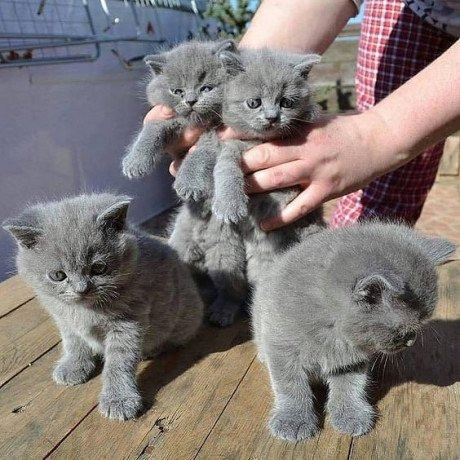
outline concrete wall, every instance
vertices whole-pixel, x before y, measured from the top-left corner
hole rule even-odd
[[[64,195],[96,190],[112,190],[128,194],[136,198],[130,212],[132,220],[142,222],[176,202],[170,186],[171,181],[165,166],[141,181],[129,181],[122,177],[119,165],[124,148],[140,125],[147,107],[144,101],[143,86],[140,82],[146,73],[142,65],[132,71],[125,70],[111,51],[112,44],[102,46],[102,56],[95,62],[0,69],[0,222],[7,217],[17,214],[28,203],[62,197]],[[179,40],[198,25],[198,19],[191,14],[161,10],[158,16],[149,17],[153,10],[145,8],[139,13],[143,22],[149,19],[153,22],[157,35],[173,40]],[[13,258],[14,242],[5,231],[0,230],[0,281],[14,270]],[[128,44],[119,46],[119,51],[127,58],[153,51],[151,45]],[[98,6],[100,2],[90,2],[98,30],[106,27],[106,20]],[[119,9],[116,13],[121,19],[120,28],[123,24],[123,16],[127,11],[121,2],[109,2],[109,7]],[[120,33],[133,31],[120,29]]]

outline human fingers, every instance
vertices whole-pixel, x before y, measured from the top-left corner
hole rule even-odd
[[[248,173],[280,165],[289,162],[297,160],[301,158],[299,150],[296,146],[292,146],[269,142],[261,144],[245,152],[242,157],[241,165],[243,172]]]
[[[246,176],[246,191],[249,193],[259,193],[288,187],[299,184],[305,184],[309,182],[311,172],[307,162],[300,160],[296,160],[266,169],[260,170]]]
[[[172,118],[175,116],[175,112],[170,108],[164,105],[159,105],[155,106],[148,112],[144,118],[143,123],[145,124],[146,122]]]
[[[178,171],[182,162],[182,160],[177,159],[170,163],[169,168],[169,173],[174,177],[176,177]]]
[[[243,139],[243,136],[232,128],[228,127],[224,127],[226,128],[223,128],[218,131],[218,135],[221,140]]]

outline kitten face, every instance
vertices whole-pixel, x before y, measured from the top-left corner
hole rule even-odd
[[[388,354],[397,352],[413,345],[423,324],[433,313],[437,300],[437,276],[434,268],[425,267],[422,272],[417,273],[417,267],[408,279],[394,273],[373,274],[358,280],[353,290],[354,306],[346,327],[349,334],[358,345],[372,353],[379,352]]]
[[[245,52],[244,59],[233,57],[231,53],[225,52],[220,54],[225,64],[233,68],[238,67],[237,74],[226,86],[223,114],[224,122],[243,133],[263,139],[275,138],[293,133],[298,125],[313,120],[317,111],[316,106],[313,102],[310,88],[307,82],[307,76],[313,62],[318,62],[309,56],[292,55],[265,50],[260,50],[256,52]],[[236,58],[237,63],[231,61]]]
[[[152,69],[153,77],[147,87],[147,95],[149,102],[153,105],[161,103],[170,106],[179,116],[188,117],[192,124],[205,124],[210,121],[219,119],[222,107],[223,85],[228,77],[228,73],[221,63],[216,54],[220,49],[234,49],[235,45],[231,40],[219,43],[195,42],[185,43],[166,53],[158,55],[149,56],[144,60]]]
[[[39,291],[69,304],[81,304],[88,307],[96,307],[118,297],[121,290],[130,280],[136,265],[137,246],[134,240],[122,232],[128,202],[125,197],[116,197],[109,195],[92,195],[72,198],[31,208],[17,219],[9,221],[6,226],[15,236],[19,243],[17,262],[20,274],[26,279]],[[33,227],[29,227],[29,239],[25,241],[20,229],[30,222],[33,215]]]

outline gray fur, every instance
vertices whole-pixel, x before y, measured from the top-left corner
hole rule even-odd
[[[137,387],[135,374],[138,363],[143,356],[151,356],[166,345],[180,345],[186,342],[195,334],[201,323],[203,307],[190,273],[171,248],[160,239],[150,237],[126,225],[125,220],[130,198],[108,194],[92,194],[37,205],[29,208],[17,218],[6,220],[3,225],[18,241],[17,267],[20,275],[31,284],[42,304],[55,320],[63,339],[63,355],[54,369],[53,378],[59,384],[76,385],[89,379],[95,369],[95,355],[103,355],[104,365],[99,410],[103,415],[113,419],[127,419],[136,416],[143,405]],[[67,277],[62,281],[53,281],[50,276],[56,277],[56,271],[63,271]]]
[[[166,152],[169,145],[178,139],[186,127],[191,126],[213,127],[219,125],[223,92],[223,84],[228,77],[228,73],[216,56],[219,51],[227,49],[234,50],[236,45],[230,39],[222,42],[202,42],[194,41],[180,44],[171,50],[157,55],[146,56],[145,61],[152,71],[152,78],[147,87],[147,99],[152,106],[163,104],[173,109],[177,115],[174,119],[151,122],[147,122],[129,147],[125,156],[122,161],[123,174],[130,178],[142,177],[152,172]]]
[[[185,203],[181,208],[175,220],[173,230],[168,243],[177,251],[181,258],[197,275],[202,274],[209,275],[216,289],[217,294],[207,311],[209,322],[224,327],[233,323],[235,317],[247,295],[246,266],[246,256],[243,241],[237,229],[233,226],[222,223],[211,214],[209,200],[202,202],[193,202]]]
[[[294,441],[309,437],[318,430],[317,416],[314,412],[310,383],[319,379],[329,383],[329,396],[327,407],[332,425],[339,431],[354,436],[362,435],[374,427],[375,413],[366,396],[368,377],[367,368],[372,358],[379,353],[391,354],[412,345],[424,322],[431,317],[437,301],[437,275],[435,265],[454,251],[454,246],[445,240],[423,237],[405,226],[375,222],[334,230],[326,230],[311,236],[282,256],[257,286],[253,303],[252,318],[254,337],[260,359],[267,365],[275,398],[274,410],[269,427],[275,436]],[[433,257],[433,254],[443,254],[442,258]]]
[[[245,273],[250,284],[255,284],[260,276],[273,262],[277,256],[304,237],[316,232],[324,226],[321,209],[316,210],[295,223],[268,233],[261,230],[259,226],[261,220],[274,214],[297,196],[299,190],[295,188],[247,197],[244,188],[244,175],[240,166],[242,152],[264,141],[286,137],[296,131],[301,125],[314,119],[317,114],[317,108],[313,102],[307,77],[312,65],[320,58],[316,55],[298,55],[268,50],[242,51],[241,55],[225,50],[217,54],[232,77],[225,85],[225,95],[222,115],[224,124],[255,140],[220,142],[215,132],[205,133],[195,151],[188,155],[184,161],[190,173],[187,161],[194,161],[193,176],[183,172],[183,187],[188,190],[188,197],[212,200],[213,215],[209,219],[210,230],[205,241],[200,246],[203,256],[212,248],[213,254],[205,263],[205,271],[212,273],[214,269],[206,266],[237,267],[238,281]],[[213,321],[224,326],[232,321],[241,302],[219,302],[211,306]],[[175,248],[184,247],[185,231],[179,226],[188,224],[197,213],[189,212],[176,221],[176,226],[170,242]],[[244,102],[249,98],[262,97],[261,110],[249,109]],[[279,102],[283,96],[295,102],[291,109],[281,108]],[[266,115],[276,111],[280,118],[272,124],[267,123]],[[233,250],[232,260],[228,260],[229,249]],[[208,177],[213,170],[213,179]]]
[[[318,115],[317,105],[313,102],[311,89],[308,83],[308,73],[314,63],[319,61],[318,55],[300,55],[277,51],[262,49],[243,51],[240,56],[228,51],[218,53],[230,73],[235,76],[225,85],[225,95],[222,116],[224,124],[235,129],[246,137],[250,137],[253,141],[227,141],[221,143],[221,149],[214,171],[214,198],[212,206],[213,212],[220,220],[229,224],[237,224],[245,244],[248,279],[250,283],[256,283],[260,275],[269,268],[277,256],[293,244],[305,237],[320,230],[324,225],[321,209],[317,209],[298,221],[283,228],[266,233],[260,229],[260,221],[277,213],[298,195],[299,189],[295,187],[247,197],[244,188],[244,175],[240,166],[242,153],[252,147],[268,140],[285,138],[293,134],[306,123],[313,121]],[[260,100],[260,107],[253,109],[249,108],[247,102],[250,98]],[[292,102],[292,107],[286,108],[281,106],[284,99]]]

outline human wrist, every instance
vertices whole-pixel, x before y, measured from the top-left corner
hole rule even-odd
[[[379,110],[374,107],[366,111],[356,115],[356,123],[366,149],[368,150],[368,161],[372,163],[373,174],[374,178],[381,176],[401,166],[409,161],[413,156],[411,151],[407,147],[402,140],[404,137],[401,132],[389,123],[385,116],[379,112]]]

